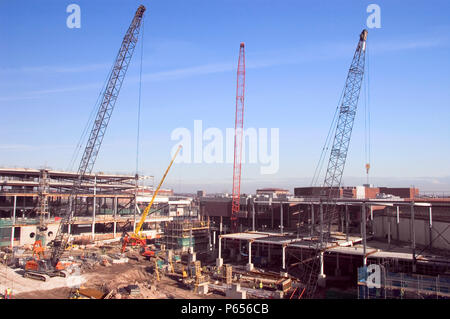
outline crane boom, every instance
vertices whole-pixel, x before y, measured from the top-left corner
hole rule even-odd
[[[166,177],[175,159],[179,152],[182,147],[183,146],[179,145],[172,159],[163,176],[154,193],[150,202],[145,209],[138,224],[137,225],[134,232],[134,235],[139,238],[141,237],[139,233],[144,223],[146,218],[150,211],[154,201]]]
[[[323,254],[328,241],[330,241],[331,227],[332,222],[335,220],[336,200],[339,196],[339,192],[352,131],[365,69],[365,56],[366,50],[367,30],[362,30],[347,76],[342,99],[339,110],[339,114],[329,160],[323,186],[326,200],[325,210],[323,213],[322,225],[328,225],[328,229],[320,228],[320,241],[314,252],[310,263],[305,263],[305,270],[302,277],[302,281],[305,285],[305,298],[313,298],[317,285],[320,263],[323,263]]]
[[[367,30],[363,30],[360,37],[348,74],[343,95],[342,102],[340,106],[338,119],[334,138],[324,182],[324,187],[335,188],[340,186],[345,165],[355,117],[364,74]]]
[[[233,178],[232,201],[231,228],[233,232],[237,232],[237,216],[240,210],[240,194],[241,172],[242,149],[243,129],[244,102],[245,84],[245,51],[244,44],[243,41],[240,45],[240,50],[238,63],[237,78],[236,101],[235,129],[234,152]]]
[[[339,197],[339,193],[350,141],[360,93],[364,75],[365,65],[366,43],[368,31],[364,30],[360,33],[360,38],[347,76],[341,104],[339,110],[339,114],[329,160],[323,186],[326,193],[327,203],[324,214],[324,222],[327,227],[325,237],[329,237],[331,230],[331,225],[336,218],[336,210],[335,199]]]
[[[83,180],[86,175],[91,173],[94,165],[107,127],[118,96],[125,76],[137,43],[142,19],[146,9],[142,4],[137,10],[129,27],[123,39],[121,46],[117,55],[100,103],[99,109],[94,122],[78,169],[78,177],[75,181],[71,193],[70,198],[72,205],[62,219],[53,243],[53,247],[51,257],[52,266],[56,266],[66,246],[68,239],[64,231],[64,227],[69,224],[73,216],[77,211],[77,195],[81,190],[81,185]]]
[[[78,172],[80,180],[86,174],[90,174],[92,170],[113,110],[124,79],[126,73],[132,57],[138,38],[142,18],[145,11],[145,7],[141,5],[137,10],[135,15],[123,39],[120,49],[118,53],[111,73],[101,100],[99,109],[79,166]]]

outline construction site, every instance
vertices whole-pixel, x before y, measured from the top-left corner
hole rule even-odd
[[[329,158],[324,160],[326,172],[319,186],[298,186],[293,189],[260,188],[253,194],[242,194],[241,187],[245,83],[245,43],[238,43],[237,77],[235,114],[234,155],[233,171],[230,175],[230,194],[209,194],[207,190],[200,190],[195,194],[179,194],[164,186],[164,181],[184,145],[178,147],[158,184],[149,186],[141,181],[146,178],[137,174],[112,174],[96,172],[95,163],[117,99],[138,41],[146,8],[141,5],[136,11],[126,32],[101,96],[77,171],[61,171],[48,168],[0,168],[0,295],[6,299],[314,299],[450,299],[450,196],[427,196],[415,187],[393,187],[375,186],[369,183],[359,186],[343,186],[342,179],[365,70],[367,30],[355,32],[356,50],[347,54],[353,59],[345,77],[345,86],[328,142]],[[367,174],[371,166],[366,163]]]

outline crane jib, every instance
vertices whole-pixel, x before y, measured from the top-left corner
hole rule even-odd
[[[62,218],[56,235],[53,244],[51,259],[52,266],[56,266],[64,250],[68,240],[65,231],[65,226],[69,225],[72,218],[78,210],[77,195],[80,192],[84,176],[91,173],[97,156],[116,101],[134,51],[137,41],[145,8],[142,4],[138,8],[124,37],[119,51],[114,62],[112,71],[109,76],[108,82],[102,95],[102,100],[91,131],[77,172],[79,175],[72,188],[69,201],[71,202],[70,208]]]

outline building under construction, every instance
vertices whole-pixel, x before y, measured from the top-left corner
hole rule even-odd
[[[392,277],[405,278],[405,283],[382,288],[391,293],[380,294],[378,290],[378,296],[401,296],[393,290],[405,288],[412,285],[412,277],[405,274],[413,274],[419,278],[417,283],[424,278],[439,282],[436,289],[422,291],[417,295],[417,284],[414,289],[416,296],[449,297],[450,279],[449,245],[450,235],[447,231],[450,224],[449,214],[450,198],[432,198],[420,196],[418,189],[410,189],[361,187],[360,191],[370,195],[359,199],[356,195],[336,199],[335,204],[339,213],[332,231],[332,237],[321,251],[320,257],[319,286],[324,287],[334,287],[344,291],[348,290],[353,297],[376,296],[375,292],[358,294],[356,287],[365,284],[361,279],[361,269],[372,264],[381,265],[390,276],[385,276],[386,280],[393,280]],[[301,190],[297,188],[296,193],[307,192],[308,196],[277,195],[274,190],[272,195],[257,195],[241,198],[241,210],[238,221],[240,231],[236,233],[230,232],[231,198],[205,197],[200,200],[200,212],[210,219],[218,256],[217,265],[232,261],[241,263],[250,271],[256,268],[278,271],[282,274],[299,278],[307,269],[303,267],[305,262],[316,257],[315,246],[323,240],[320,230],[325,228],[323,214],[329,204],[321,198],[310,194],[310,189]],[[349,188],[339,190],[342,194],[347,192]],[[377,194],[378,189],[383,191]]]
[[[161,223],[161,232],[163,235],[157,241],[160,245],[164,245],[166,249],[170,249],[182,252],[186,252],[191,251],[197,253],[207,253],[210,247],[209,222],[200,220],[184,218],[168,222]]]
[[[207,196],[203,190],[196,195],[178,196],[171,190],[161,187],[182,146],[178,147],[157,188],[140,185],[139,174],[129,175],[95,173],[93,169],[112,113],[140,35],[145,9],[141,4],[134,14],[95,108],[96,112],[77,171],[67,172],[44,169],[0,168],[0,241],[2,263],[0,289],[8,291],[17,281],[23,297],[55,289],[55,282],[61,287],[75,288],[70,297],[109,298],[173,298],[175,293],[184,298],[204,297],[255,298],[330,298],[334,296],[360,298],[450,298],[450,198],[422,196],[418,188],[398,188],[363,186],[343,187],[342,179],[365,70],[367,30],[360,32],[331,133],[323,150],[330,150],[322,186],[298,187],[291,191],[279,188],[262,188],[250,195],[241,195],[245,83],[245,43],[240,42],[237,72],[233,175],[231,196]],[[316,172],[320,173],[325,157],[323,152]],[[41,280],[40,285],[33,285],[32,280]],[[369,161],[366,166],[367,176],[370,168]]]
[[[66,172],[43,169],[39,170],[31,169],[1,168],[0,173],[0,238],[2,246],[20,246],[34,243],[40,219],[38,212],[40,208],[40,197],[42,193],[42,185],[46,185],[44,192],[47,213],[45,219],[48,229],[46,239],[47,243],[54,239],[56,234],[61,217],[65,215],[70,207],[69,203],[70,191],[77,174],[72,172]],[[103,173],[87,175],[82,187],[82,194],[77,195],[81,198],[82,205],[66,229],[75,241],[92,241],[119,238],[123,232],[133,230],[143,210],[150,200],[152,193],[152,189],[139,187],[137,176],[127,175],[104,174]],[[154,205],[155,214],[148,217],[143,225],[149,239],[160,237],[161,233],[160,223],[179,218],[197,216],[195,205],[192,198],[174,196],[172,191],[162,189],[159,194]]]

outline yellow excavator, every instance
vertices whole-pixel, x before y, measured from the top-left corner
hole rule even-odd
[[[182,146],[179,145],[171,161],[154,193],[152,198],[150,202],[145,209],[138,224],[136,226],[134,232],[130,234],[126,232],[123,233],[122,242],[122,253],[124,253],[128,245],[137,246],[141,246],[141,255],[148,258],[155,256],[155,252],[151,248],[147,246],[146,239],[146,235],[141,232],[142,227],[146,219],[149,214],[152,207],[154,201],[163,183],[172,165]]]

